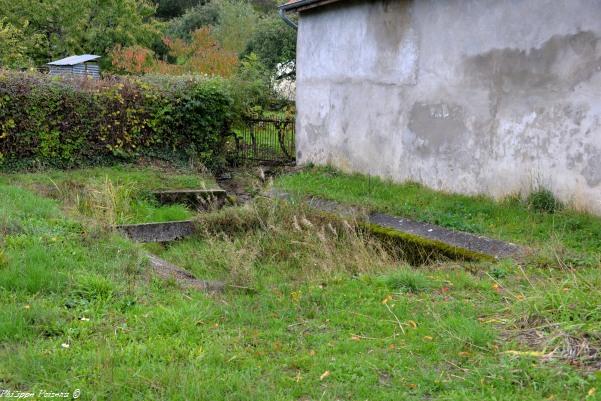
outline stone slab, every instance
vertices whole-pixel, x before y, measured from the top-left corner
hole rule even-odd
[[[381,213],[367,213],[364,209],[339,203],[334,201],[313,197],[304,200],[310,207],[342,217],[370,223],[382,227],[395,230],[401,233],[409,234],[429,240],[438,241],[455,248],[464,249],[474,253],[485,255],[494,259],[515,258],[522,256],[527,252],[524,248],[512,243],[466,232],[458,231],[436,225],[402,217],[397,217]],[[290,194],[276,189],[267,194],[271,197],[288,201],[293,199]]]
[[[168,242],[184,238],[193,234],[196,232],[196,227],[193,221],[187,220],[185,221],[180,221],[160,223],[151,223],[127,225],[122,225],[116,226],[117,230],[129,237],[131,239],[138,242]]]
[[[198,290],[204,292],[220,292],[224,290],[225,284],[219,281],[213,281],[199,280],[191,273],[152,254],[148,255],[149,262],[154,274],[159,277],[166,280],[172,279],[179,285],[184,288]]]
[[[404,233],[424,238],[441,242],[456,248],[465,249],[477,253],[486,255],[498,259],[510,258],[522,255],[524,251],[521,247],[511,243],[465,232],[457,231],[431,224],[404,218],[397,217],[379,213],[375,213],[368,216],[369,223],[388,228]]]

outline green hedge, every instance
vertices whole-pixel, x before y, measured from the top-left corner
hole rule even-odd
[[[7,169],[47,166],[66,168],[123,161],[132,161],[141,156],[169,158],[195,158],[209,167],[215,167],[223,161],[223,147],[233,119],[232,104],[228,83],[220,79],[192,77],[178,78],[152,77],[134,79],[114,78],[97,81],[86,79],[49,77],[41,74],[0,71],[0,168]]]

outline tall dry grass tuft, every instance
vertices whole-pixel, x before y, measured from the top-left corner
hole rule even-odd
[[[283,266],[287,271],[279,271],[293,279],[309,280],[343,272],[357,274],[384,270],[399,262],[381,246],[379,241],[360,230],[354,221],[340,220],[297,205],[268,200],[261,200],[241,208],[225,209],[219,212],[200,216],[198,222],[201,229],[204,242],[208,242],[210,247],[221,247],[224,251],[219,253],[227,260],[229,274],[234,282],[239,285],[249,285],[259,265],[263,269],[270,266]]]
[[[102,226],[113,226],[126,220],[131,210],[132,200],[139,194],[140,190],[132,183],[122,184],[118,184],[114,182],[106,175],[100,184],[92,184],[84,185],[75,182],[67,181],[59,185],[53,181],[54,189],[52,196],[60,201],[69,208],[82,215],[90,218],[96,223]]]

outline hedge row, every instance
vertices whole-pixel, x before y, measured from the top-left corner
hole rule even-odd
[[[134,79],[115,78],[98,81],[87,79],[50,77],[46,75],[0,71],[0,168],[6,169],[36,166],[52,166],[64,168],[121,161],[132,161],[141,156],[166,157],[193,157],[211,167],[216,165],[223,157],[222,148],[233,118],[231,98],[227,82],[219,79],[199,78],[156,78]]]

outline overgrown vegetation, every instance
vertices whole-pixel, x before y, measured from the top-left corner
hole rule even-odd
[[[397,184],[374,177],[368,177],[357,174],[350,175],[328,168],[310,168],[301,173],[283,176],[275,184],[302,197],[310,195],[364,207],[372,211],[379,211],[432,223],[459,230],[482,234],[517,243],[542,251],[536,253],[536,263],[543,265],[554,264],[557,259],[565,259],[572,266],[598,266],[601,256],[601,218],[567,208],[559,209],[554,197],[548,194],[534,195],[546,210],[552,204],[554,213],[542,212],[532,206],[532,197],[525,199],[517,195],[498,202],[483,196],[474,197],[434,191],[415,183]]]
[[[550,190],[543,188],[532,191],[532,192],[528,194],[526,201],[529,207],[535,211],[543,213],[554,213],[562,208],[563,204],[555,198],[554,194]]]
[[[216,186],[212,178],[207,175],[185,169],[175,170],[161,170],[157,168],[123,167],[115,167],[65,171],[57,170],[31,174],[8,174],[5,179],[9,182],[35,191],[42,195],[59,201],[70,214],[84,218],[92,225],[109,228],[117,224],[124,224],[175,221],[189,219],[194,216],[194,212],[183,205],[160,205],[150,192],[154,190],[175,189],[193,189],[212,188]]]
[[[159,77],[140,79],[120,79],[97,81],[70,79],[53,79],[35,74],[0,71],[0,164],[5,168],[44,166],[70,167],[119,161],[130,161],[143,156],[197,160],[213,169],[223,165],[225,156],[223,150],[235,112],[232,108],[234,104],[229,84],[223,80],[195,77],[166,79]]]
[[[0,181],[0,275],[0,385],[9,390],[81,392],[81,399],[334,400],[434,399],[439,400],[598,400],[601,380],[597,372],[601,360],[599,266],[572,267],[561,255],[547,268],[513,262],[444,263],[412,268],[380,246],[373,238],[362,236],[351,221],[337,223],[308,209],[263,200],[241,209],[231,208],[198,219],[204,231],[196,237],[170,245],[142,247],[116,237],[75,210],[66,219],[56,200],[48,200],[13,185],[33,188],[50,178],[58,184],[87,185],[108,175],[113,181],[146,187],[155,181],[186,185],[199,178],[168,171],[122,169],[11,176],[4,176]],[[179,288],[171,282],[152,279],[143,255],[148,249],[204,278],[218,279],[254,288],[252,292],[233,291],[211,296]],[[526,214],[540,215],[523,205]]]

